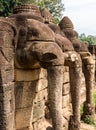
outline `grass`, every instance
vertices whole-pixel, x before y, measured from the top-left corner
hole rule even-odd
[[[88,117],[87,117],[85,118],[84,118],[83,122],[84,120],[84,123],[90,124],[88,125],[92,125],[96,127],[96,124],[92,118]]]
[[[96,107],[96,90],[93,94],[93,100]]]

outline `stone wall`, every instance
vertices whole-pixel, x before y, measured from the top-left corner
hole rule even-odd
[[[5,28],[4,23],[1,23],[0,21],[0,130],[4,130],[7,126],[7,129],[12,129],[14,126],[14,117],[13,119],[14,115],[14,55],[12,43],[12,38],[14,34],[12,29],[11,27],[11,23],[10,25],[5,22],[6,26]],[[11,123],[9,121],[10,119]]]
[[[29,70],[19,69],[15,69],[15,105],[15,114],[16,130],[27,130],[31,129],[36,130],[45,130],[46,128],[50,128],[51,124],[51,116],[49,110],[50,106],[48,100],[48,85],[47,76],[47,72],[45,69],[41,68],[37,69]],[[72,112],[71,98],[70,93],[70,84],[69,73],[69,69],[68,67],[64,67],[64,76],[62,88],[62,108],[63,112],[62,114],[64,118],[63,117],[64,128],[67,129],[68,129],[68,124],[69,118]],[[84,95],[85,88],[84,85],[84,77],[82,77],[81,95]],[[83,96],[81,103],[82,102],[83,102],[85,97]]]

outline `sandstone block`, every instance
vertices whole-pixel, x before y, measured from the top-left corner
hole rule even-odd
[[[80,98],[81,96],[80,100],[80,104],[82,104],[86,99],[86,88],[84,86],[82,89],[81,87],[80,94]]]
[[[0,86],[0,93],[3,93],[9,91],[14,91],[14,82],[10,82],[6,84],[2,84],[2,86]]]
[[[52,130],[52,125],[51,121],[44,119],[46,118],[43,119],[42,117],[43,121],[40,127],[37,128],[39,129],[33,129],[36,130]],[[39,122],[39,124],[40,124],[40,123]],[[41,126],[42,126],[42,127],[41,128]]]
[[[36,90],[35,85],[35,81],[31,82],[17,82],[16,84],[15,91],[15,95],[16,99],[15,100],[16,108],[25,108],[29,107],[33,105],[33,101],[35,97],[35,88]]]
[[[15,116],[16,120],[16,128],[17,130],[20,129],[21,130],[23,128],[29,127],[30,123],[30,121],[32,114],[31,116],[32,108],[33,107],[30,107],[28,108],[16,109],[16,118]]]
[[[34,121],[33,126],[34,130],[39,130],[43,128],[45,124],[45,118],[43,118],[45,117],[41,118],[35,122]]]
[[[71,113],[72,115],[72,109],[71,111],[68,105],[67,107],[62,109],[62,113],[64,118],[68,121],[69,121],[70,117]]]
[[[64,75],[63,79],[63,83],[66,83],[70,81],[69,76],[69,72],[65,72]]]
[[[46,70],[44,69],[39,69],[27,70],[23,70],[19,69],[21,70],[17,69],[15,71],[15,80],[18,81],[29,81],[38,80],[38,79],[46,77],[47,73],[46,75]]]
[[[62,94],[63,96],[70,93],[70,84],[68,83],[64,83],[66,84],[63,84],[62,90]]]
[[[71,101],[70,99],[70,95],[68,94],[69,95],[62,96],[62,108],[69,106],[69,105]]]
[[[29,128],[30,127],[24,127],[26,128],[17,129],[20,130],[34,130]]]
[[[36,93],[35,100],[33,101],[37,102],[43,100],[47,100],[47,98],[48,94],[47,89],[43,89],[45,90],[39,91],[40,92]]]
[[[68,129],[68,120],[67,119],[63,117],[63,129],[66,130]]]
[[[0,66],[1,70],[8,71],[9,70],[13,70],[14,68],[14,62],[12,58],[10,62],[8,62],[0,53]]]
[[[15,59],[14,58],[13,50],[14,52],[13,48],[4,48],[4,56],[8,63],[9,62],[11,61]]]
[[[14,80],[14,70],[10,70],[6,71],[5,70],[1,70],[1,74],[2,84],[6,84],[10,82],[13,82]]]
[[[41,79],[37,81],[36,88],[36,92],[38,92],[48,87],[48,83],[47,79],[43,78],[45,79]]]
[[[45,104],[43,99],[42,101],[35,103],[34,102],[33,109],[33,122],[34,122],[43,117],[44,117],[45,113],[44,108],[45,110]]]
[[[64,73],[67,72],[69,72],[69,67],[65,66],[64,67]]]

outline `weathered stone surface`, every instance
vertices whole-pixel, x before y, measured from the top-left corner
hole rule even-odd
[[[69,72],[65,72],[64,75],[63,79],[63,83],[68,83],[70,81],[69,76]]]
[[[47,88],[43,90],[38,92],[39,93],[36,93],[34,101],[37,102],[43,100],[47,100],[48,96],[48,92]]]
[[[7,130],[13,130],[14,126],[14,114],[13,113],[8,113],[6,117],[6,114],[4,114],[3,117],[0,113],[0,128],[1,130],[7,128]],[[3,114],[3,112],[1,113]],[[11,124],[10,122],[11,120]],[[2,117],[4,118],[1,118]],[[4,119],[6,120],[3,120]]]
[[[14,111],[15,107],[14,103],[15,105],[14,94],[14,82],[13,84],[14,80],[14,51],[13,46],[14,32],[15,28],[13,24],[12,26],[11,20],[10,20],[7,18],[0,18],[0,129],[2,130],[6,129],[7,130],[13,130],[14,126]]]
[[[20,128],[19,130],[29,130],[29,129],[31,130],[29,127]],[[32,129],[33,130],[33,129]]]
[[[0,107],[1,109],[0,109],[3,113],[3,110],[5,114],[7,114],[11,112],[13,107],[11,102],[13,97],[12,96],[12,92],[10,91],[8,92],[4,93],[6,94],[2,94],[0,92],[0,98],[1,96],[1,95],[5,97],[2,99],[1,97],[0,102]],[[5,110],[2,109],[4,109],[5,107]],[[4,102],[3,103],[3,101],[4,101]],[[13,100],[13,102],[14,102],[14,101]],[[1,112],[0,111],[0,113],[1,113]]]
[[[28,41],[35,40],[37,39],[39,41],[55,41],[55,38],[54,33],[49,27],[42,23],[36,20],[32,19],[28,19],[27,22],[28,26],[27,24],[28,28],[28,34],[29,32],[28,37]],[[39,29],[38,27],[39,25]]]
[[[14,82],[10,82],[6,84],[0,84],[0,93],[1,93],[13,90],[14,88]]]
[[[40,127],[40,129],[39,129],[39,126],[38,129],[36,129],[36,130],[52,130],[52,122],[50,120],[47,120],[45,119],[43,120],[43,118],[41,118],[40,120],[42,119],[43,121]],[[42,128],[41,126],[43,126]],[[38,121],[37,122],[38,122]],[[35,130],[35,129],[34,129]]]
[[[14,67],[13,64],[14,66],[14,61],[12,59],[9,63],[4,57],[3,58],[0,52],[0,58],[1,62],[0,60],[0,66],[1,70],[7,71],[15,69],[14,68]]]
[[[12,42],[10,41],[13,40],[9,37],[9,33],[5,31],[4,32],[0,32],[0,44],[1,42],[0,47],[5,48],[13,48],[12,44],[8,44]]]
[[[41,101],[36,103],[34,103],[33,108],[33,118],[32,122],[34,122],[43,117],[44,117],[45,114],[44,109],[45,108],[44,105],[44,100]]]
[[[43,128],[45,124],[45,118],[43,118],[45,117],[41,118],[35,122],[33,124],[33,129],[35,130],[39,130]]]
[[[72,115],[72,110],[70,110],[70,106],[66,106],[66,108],[63,108],[62,111],[63,116],[68,122],[70,118],[71,113]],[[72,108],[71,107],[71,109],[72,109]]]
[[[84,85],[81,89],[80,94],[81,92],[80,96],[83,98],[80,98],[80,104],[84,103],[84,102],[86,99],[86,89]]]
[[[63,84],[62,90],[62,94],[63,96],[69,94],[70,92],[70,84],[68,83],[64,83],[66,84]]]
[[[15,92],[15,99],[16,109],[19,108],[24,108],[31,107],[33,105],[33,101],[35,97],[35,91],[36,87],[35,89],[36,82],[34,81],[32,82],[18,82],[16,83]]]
[[[31,116],[32,112],[31,114],[32,110],[32,107],[28,107],[28,108],[17,109],[16,112],[16,120],[15,118],[16,122],[16,128],[17,130],[20,129],[30,126],[30,122],[31,118],[32,114]]]
[[[33,70],[35,69],[31,70],[23,70],[19,69],[21,70],[17,69],[15,71],[15,80],[18,81],[29,81],[38,80],[39,79],[47,76],[46,70],[41,68],[42,69],[37,69]]]
[[[6,70],[2,70],[0,71],[1,75],[0,73],[1,77],[2,82],[1,80],[2,84],[5,84],[10,83],[14,81],[14,70],[12,69],[13,70],[8,70],[4,71]]]
[[[50,107],[50,111],[52,119],[53,129],[62,130],[63,126],[62,117],[62,92],[63,76],[63,68],[64,70],[63,66],[53,66],[51,67],[50,67],[46,70],[48,70],[48,82],[49,80],[48,85],[48,91],[49,99]]]
[[[69,41],[71,40],[69,40],[65,37],[60,34],[56,34],[55,38],[56,36],[55,40],[56,38],[56,43],[59,45],[63,52],[70,51],[74,51],[74,49],[72,43]]]
[[[68,129],[68,121],[64,116],[63,118],[63,129],[66,130]]]
[[[70,95],[68,94],[69,95],[62,96],[62,108],[64,108],[68,106],[70,102],[71,98],[70,100]]]
[[[78,126],[79,126],[79,118],[80,112],[79,105],[86,100],[91,102],[92,93],[91,89],[95,86],[94,83],[94,61],[89,52],[82,52],[76,53],[73,49],[72,43],[73,41],[74,48],[77,47],[77,51],[87,51],[85,44],[81,45],[82,42],[79,41],[77,37],[78,36],[77,32],[72,29],[74,29],[73,25],[68,17],[61,20],[60,27],[52,23],[48,26],[43,23],[39,8],[32,6],[28,5],[24,5],[22,9],[22,6],[21,6],[15,10],[17,14],[13,16],[15,18],[12,18],[13,22],[16,22],[17,30],[17,36],[14,40],[14,35],[16,31],[12,25],[11,27],[11,22],[6,23],[9,18],[5,18],[6,20],[0,18],[0,130],[52,130],[52,121],[53,123],[53,129],[63,130],[68,130],[68,126],[70,115],[73,115],[72,119],[73,125],[73,129],[71,127],[69,128],[73,130],[76,125],[77,126],[76,130],[80,130]],[[41,12],[44,17],[44,22],[48,24],[48,23],[53,22],[50,12],[48,15],[42,13],[42,10]],[[82,66],[81,63],[81,59],[78,60],[79,55],[81,55],[82,61],[84,63],[86,75],[80,75]],[[65,67],[64,65],[64,61],[70,60],[71,58],[71,62]],[[15,51],[15,59],[16,57],[15,66],[15,74],[14,71],[14,49]],[[87,82],[85,82],[84,76],[87,77]],[[47,70],[39,67],[41,66],[48,69]],[[88,89],[87,98],[85,94]],[[14,121],[17,124],[15,129]],[[85,89],[85,84],[87,84],[86,90]],[[79,93],[80,95],[80,104],[79,101]],[[70,57],[67,57],[68,53],[70,55]],[[14,81],[15,83],[15,91],[14,88]],[[82,83],[79,84],[80,79]],[[70,79],[68,78],[71,73]],[[49,104],[47,106],[47,100]],[[70,43],[67,38],[71,41]],[[63,32],[59,29],[61,28]],[[13,98],[15,94],[15,99]],[[62,116],[64,117],[62,121]],[[63,25],[65,21],[65,25]],[[71,52],[68,50],[72,50]],[[19,56],[20,50],[21,52]],[[12,41],[17,40],[14,42]]]
[[[68,66],[64,66],[64,73],[67,72],[69,72],[69,67]]]
[[[61,29],[74,29],[74,26],[71,20],[66,16],[60,21],[59,25]]]
[[[48,87],[48,81],[45,77],[44,79],[41,79],[37,81],[36,88],[36,92],[38,92]]]
[[[43,17],[42,19],[41,14],[39,8],[39,7],[33,4],[26,4],[22,5],[16,6],[14,10],[12,11],[15,13],[11,16],[16,17],[21,17],[26,18],[27,17],[29,19],[35,19],[39,21],[43,22]]]

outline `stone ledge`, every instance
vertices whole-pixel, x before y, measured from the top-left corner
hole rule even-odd
[[[40,69],[27,70],[21,69],[23,70],[19,69],[15,69],[15,80],[18,81],[30,81],[37,80],[43,78],[47,76],[47,73],[45,69],[42,68]]]

